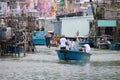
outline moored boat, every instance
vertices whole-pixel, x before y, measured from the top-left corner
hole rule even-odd
[[[32,43],[35,45],[45,45],[46,44],[45,39],[45,35],[48,33],[44,31],[37,31],[33,33],[35,34],[32,35]]]
[[[74,50],[56,50],[58,57],[60,60],[90,60],[91,53],[90,55],[90,53],[82,52],[84,51]]]

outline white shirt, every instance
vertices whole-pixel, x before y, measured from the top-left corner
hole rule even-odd
[[[61,38],[60,41],[60,47],[66,47],[67,40],[65,39],[67,38]]]
[[[69,43],[69,48],[72,50],[76,49],[75,43],[76,42],[72,41],[67,42]]]
[[[85,48],[85,50],[88,54],[91,50],[90,45],[89,44],[85,44],[84,46]]]

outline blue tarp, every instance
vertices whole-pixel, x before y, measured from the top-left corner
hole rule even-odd
[[[37,31],[32,35],[32,39],[45,39],[45,37],[44,36],[48,33],[44,31]]]
[[[42,45],[46,44],[45,39],[45,35],[48,33],[44,31],[37,31],[33,33],[35,34],[32,35],[32,41],[34,45],[41,45],[42,43]]]

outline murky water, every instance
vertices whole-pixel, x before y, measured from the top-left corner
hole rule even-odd
[[[91,58],[89,62],[87,61],[81,62],[83,61],[63,61],[59,60],[56,54],[55,49],[57,48],[47,48],[44,46],[37,46],[36,48],[36,52],[33,54],[27,54],[27,56],[25,57],[9,58],[0,58],[0,80],[120,80],[120,51],[119,51],[99,50],[95,49],[92,50],[92,54]]]

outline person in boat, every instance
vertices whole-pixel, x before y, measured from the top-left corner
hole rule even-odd
[[[86,44],[83,45],[82,50],[83,51],[87,53],[88,53],[92,50],[91,49],[90,45],[86,43]]]
[[[67,40],[64,35],[62,35],[59,42],[60,44],[60,49],[66,49],[67,44]]]
[[[68,42],[69,48],[69,50],[75,50],[76,49],[76,45],[74,39],[70,39]]]

